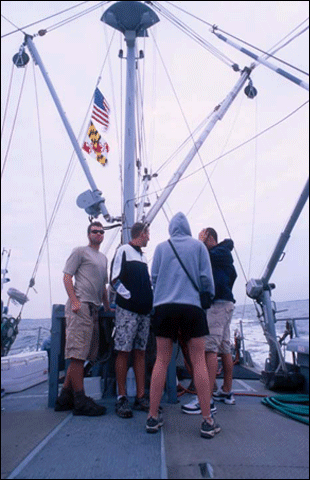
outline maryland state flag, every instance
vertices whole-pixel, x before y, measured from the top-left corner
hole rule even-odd
[[[98,162],[104,166],[108,163],[107,155],[110,149],[108,144],[104,141],[96,128],[92,122],[90,123],[82,149],[88,153],[91,157],[95,158]]]

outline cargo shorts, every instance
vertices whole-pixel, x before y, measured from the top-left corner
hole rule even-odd
[[[122,308],[117,305],[115,315],[115,326],[114,347],[116,351],[130,352],[134,349],[143,351],[147,350],[146,349],[150,328],[150,315],[144,315],[129,311]]]
[[[229,301],[223,301],[219,300],[212,304],[211,306],[207,311],[207,318],[209,330],[209,334],[206,338],[206,351],[222,354],[227,354],[231,353],[230,332],[230,326],[234,309],[234,303]]]
[[[65,359],[72,359],[72,358],[85,361],[88,360],[94,362],[97,358],[99,346],[99,326],[98,313],[99,307],[91,303],[85,302],[81,303],[81,308],[76,314],[72,311],[70,299],[68,301],[65,308],[66,324],[66,332],[65,355]]]

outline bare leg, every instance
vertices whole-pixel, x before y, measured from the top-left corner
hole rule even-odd
[[[159,405],[161,400],[165,383],[167,370],[171,359],[173,348],[173,342],[171,339],[162,337],[156,337],[157,347],[157,352],[156,361],[152,373],[151,383],[150,390],[150,409],[148,417],[152,417],[157,418]]]
[[[224,380],[222,388],[224,392],[228,393],[231,392],[232,387],[233,369],[233,364],[232,355],[230,354],[223,354],[221,355],[222,359],[224,376]]]
[[[145,391],[145,351],[135,349],[134,352],[134,369],[136,381],[137,391],[137,397],[141,399],[144,395]]]
[[[208,372],[209,376],[210,388],[210,395],[212,396],[214,384],[215,384],[217,370],[218,366],[217,353],[211,352],[205,352],[205,355]]]
[[[115,366],[116,376],[118,388],[118,395],[121,396],[126,396],[126,381],[128,365],[128,361],[129,353],[131,352],[125,352],[119,351],[115,362]]]
[[[184,363],[187,370],[189,374],[193,377],[193,372],[189,356],[188,347],[186,343],[182,338],[181,334],[180,336],[179,334],[178,341],[178,342],[181,347],[184,359]]]
[[[209,377],[206,364],[205,355],[205,337],[201,337],[197,338],[191,338],[188,343],[189,352],[191,363],[193,367],[194,381],[197,392],[200,405],[202,412],[203,418],[211,422],[210,401],[210,390]]]
[[[84,390],[84,360],[71,359],[70,364],[68,368],[63,388],[68,389],[72,388],[74,392],[78,392]]]

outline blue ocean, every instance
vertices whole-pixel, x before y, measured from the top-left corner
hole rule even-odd
[[[232,339],[236,329],[241,330],[240,322],[242,322],[242,330],[244,339],[245,349],[249,351],[254,362],[260,369],[264,368],[265,361],[268,356],[269,348],[267,343],[253,303],[245,306],[236,306],[235,309],[231,326],[231,335]],[[13,354],[41,349],[44,340],[48,338],[50,334],[51,324],[51,319],[22,319],[19,328],[19,333],[15,342],[10,350],[10,354]],[[277,320],[276,329],[280,338],[285,330],[285,322],[280,319],[293,318],[305,318],[308,320],[296,320],[297,328],[299,336],[309,336],[309,300],[298,300],[296,301],[280,302],[276,304],[276,309],[278,313],[276,315]],[[287,361],[291,360],[289,351],[287,354]]]

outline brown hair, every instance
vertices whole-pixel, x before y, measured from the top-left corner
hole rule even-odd
[[[102,227],[103,229],[103,225],[99,222],[98,221],[94,222],[90,223],[90,224],[87,229],[87,234],[89,237],[91,229],[94,226],[98,227]]]
[[[217,244],[218,240],[218,236],[217,233],[213,228],[209,227],[207,228],[206,229],[206,233],[212,236],[213,238],[216,242]]]
[[[146,231],[148,227],[147,225],[143,223],[138,222],[134,224],[131,229],[131,236],[132,240],[133,240],[139,237],[143,231]]]

